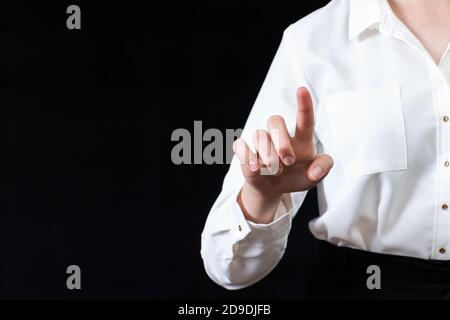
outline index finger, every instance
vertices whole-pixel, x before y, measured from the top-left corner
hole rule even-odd
[[[298,109],[296,121],[296,126],[295,139],[299,140],[302,142],[313,142],[314,126],[314,112],[312,100],[311,96],[307,88],[302,87],[297,90],[297,101]]]

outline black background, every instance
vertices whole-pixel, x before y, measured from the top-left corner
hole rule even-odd
[[[308,231],[307,222],[317,214],[315,192],[311,192],[294,222],[287,252],[279,266],[263,281],[248,289],[230,293],[216,285],[206,276],[200,256],[200,235],[209,210],[220,191],[227,165],[174,165],[171,161],[171,133],[178,128],[185,128],[192,132],[194,120],[202,121],[204,129],[242,128],[280,42],[283,30],[289,25],[328,2],[315,0],[303,1],[185,1],[166,0],[162,1],[79,1],[75,2],[11,1],[0,4],[0,142],[2,165],[0,171],[0,298],[140,298],[163,299],[224,298],[302,298],[316,251],[316,243]],[[82,290],[69,291],[66,287],[66,268],[73,263],[82,268]],[[81,6],[82,30],[71,31],[66,28],[66,9],[71,3]]]

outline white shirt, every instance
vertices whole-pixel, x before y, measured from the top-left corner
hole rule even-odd
[[[295,127],[296,91],[299,86],[307,86],[313,96],[315,113],[315,144],[319,153],[327,153],[333,157],[336,166],[318,187],[319,216],[309,223],[310,229],[315,237],[338,245],[380,253],[408,256],[426,259],[450,260],[450,186],[450,114],[450,65],[448,47],[438,66],[415,37],[395,15],[386,0],[333,0],[326,6],[295,23],[286,29],[278,51],[248,119],[242,137],[251,145],[251,135],[256,129],[263,128],[271,115],[278,114],[284,117],[292,135]],[[285,196],[277,212],[275,221],[268,225],[258,225],[246,220],[236,200],[244,181],[239,162],[235,157],[225,178],[222,191],[210,212],[202,236],[202,255],[207,273],[218,284],[229,289],[239,289],[259,281],[275,267],[284,254],[293,218],[304,200],[306,192],[293,193]]]

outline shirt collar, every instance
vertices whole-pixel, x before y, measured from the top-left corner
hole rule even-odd
[[[383,5],[386,5],[388,3],[382,3],[388,0],[349,0],[349,39],[352,40],[366,30],[377,25],[382,21],[383,15]]]

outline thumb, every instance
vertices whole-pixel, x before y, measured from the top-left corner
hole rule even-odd
[[[334,162],[331,156],[323,154],[324,155],[317,155],[309,167],[307,173],[308,177],[311,181],[316,183],[320,182],[323,178],[327,176],[334,164]]]

